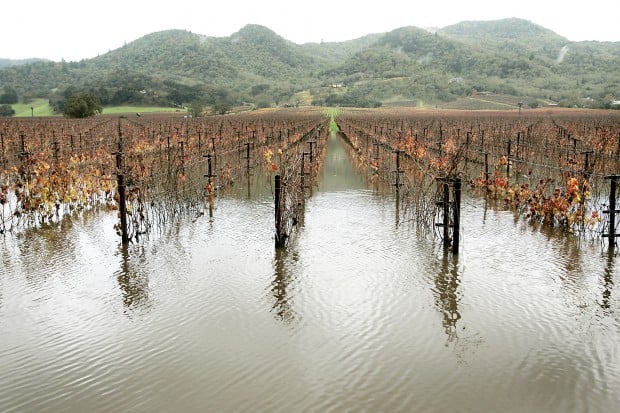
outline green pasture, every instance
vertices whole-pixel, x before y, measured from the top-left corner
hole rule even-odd
[[[115,106],[113,107],[103,107],[103,114],[124,114],[147,113],[172,112],[182,113],[186,113],[188,110],[174,107],[151,107],[129,106]]]
[[[28,103],[22,103],[12,104],[11,106],[15,112],[14,117],[29,117],[34,116],[38,117],[45,116],[54,116],[52,109],[49,105],[48,99],[44,99],[35,99]]]
[[[59,114],[55,114],[52,110],[47,99],[35,99],[28,103],[22,103],[12,104],[11,106],[15,111],[14,117],[31,117],[60,116]],[[103,107],[103,114],[125,114],[171,112],[183,113],[187,110],[174,107],[152,107],[130,106],[114,106],[110,107]]]

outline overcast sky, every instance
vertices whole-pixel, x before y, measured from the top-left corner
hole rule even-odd
[[[149,33],[170,29],[183,29],[209,36],[228,36],[250,23],[264,25],[283,37],[296,43],[350,40],[371,33],[387,32],[403,26],[432,27],[444,27],[464,20],[491,20],[513,17],[524,18],[551,30],[572,41],[590,40],[609,41],[620,41],[620,0],[561,1],[533,0],[495,1],[389,0],[371,1],[314,0],[298,2],[290,0],[207,0],[157,1],[116,0],[98,1],[70,0],[3,0],[0,6],[0,58],[20,59],[34,57],[71,61],[94,57],[120,47]]]

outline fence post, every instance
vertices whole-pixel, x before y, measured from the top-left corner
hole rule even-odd
[[[21,150],[19,154],[20,164],[20,174],[23,179],[27,176],[28,161],[30,152],[26,151],[25,135],[21,132],[19,136],[20,138],[20,144]]]
[[[185,152],[184,150],[186,141],[179,141],[179,152],[180,150],[179,158],[181,166],[180,167],[180,171],[183,175],[185,172]]]
[[[166,146],[167,156],[167,160],[169,164],[170,162],[170,138],[169,134],[166,138],[167,142],[167,148]]]
[[[586,151],[581,153],[585,155],[584,168],[584,172],[583,174],[585,179],[589,179],[592,174],[593,169],[591,164],[590,161],[590,155],[594,153],[593,151]],[[609,178],[612,179],[613,182],[613,178]]]
[[[488,152],[485,152],[484,155],[485,173],[485,179],[488,185],[490,177],[489,169],[488,156]]]
[[[611,184],[609,199],[609,210],[602,212],[609,214],[609,233],[602,235],[609,238],[609,249],[614,249],[616,243],[615,239],[620,236],[620,234],[615,234],[615,227],[616,223],[615,218],[616,214],[620,213],[620,210],[616,210],[616,197],[617,183],[620,178],[620,175],[613,174],[615,175],[609,175],[604,177],[604,179],[609,179]]]
[[[301,189],[303,191],[305,195],[305,160],[306,152],[302,152],[301,165],[301,177],[300,175]]]
[[[453,254],[458,254],[459,250],[460,224],[461,195],[461,178],[456,178],[454,181],[454,198],[453,221],[453,229],[452,246],[452,250]]]
[[[213,155],[211,154],[206,154],[208,155],[203,155],[203,157],[206,157],[208,162],[208,174],[203,176],[208,178],[208,185],[212,187],[212,178],[216,176],[218,176],[212,173],[212,161]],[[212,188],[208,191],[212,192]]]
[[[5,168],[6,168],[5,150],[4,135],[1,131],[0,134],[1,152],[1,157],[2,167]]]
[[[312,165],[313,162],[313,146],[315,142],[311,141],[308,142],[308,143],[310,147],[309,152],[309,160]]]
[[[510,166],[512,157],[511,155],[511,151],[512,141],[510,140],[508,140],[507,145],[507,164],[506,178],[507,182],[509,181],[510,177]]]
[[[447,178],[444,178],[443,183],[443,228],[443,241],[444,249],[446,249],[450,246],[449,227],[449,201],[450,197],[449,184]]]
[[[285,235],[281,233],[281,220],[282,216],[281,205],[281,176],[276,174],[275,179],[275,225],[276,229],[275,242],[275,247],[279,248],[284,246]]]
[[[121,237],[122,245],[125,245],[129,243],[127,223],[126,193],[126,187],[124,175],[122,172],[122,135],[119,135],[118,150],[114,155],[116,155],[117,177],[117,188],[119,195],[119,210],[121,225]]]
[[[395,182],[394,186],[396,187],[396,191],[399,192],[400,186],[402,186],[401,179],[401,174],[405,171],[401,170],[401,165],[400,158],[401,150],[397,150],[395,151],[394,151],[396,155],[396,170],[394,171],[396,175]]]
[[[128,233],[127,226],[127,216],[126,199],[126,195],[125,191],[126,187],[124,179],[124,174],[120,173],[117,176],[118,181],[119,199],[119,208],[121,223],[121,236],[122,244],[125,245],[129,243]]]

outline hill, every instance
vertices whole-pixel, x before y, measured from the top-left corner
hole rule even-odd
[[[285,39],[263,26],[249,24],[229,37],[211,37],[180,30],[171,30],[153,33],[98,57],[78,62],[29,62],[0,69],[0,88],[9,87],[17,91],[21,98],[47,98],[58,108],[66,97],[79,89],[91,90],[99,96],[103,104],[120,104],[178,106],[198,101],[209,105],[250,103],[256,106],[291,105],[309,101],[317,104],[363,106],[376,106],[392,102],[442,104],[485,93],[511,96],[532,105],[550,101],[566,106],[604,106],[620,97],[620,42],[572,42],[543,27],[520,18],[484,22],[465,22],[439,29],[434,33],[415,27],[402,27],[387,33],[372,34],[346,42],[296,44]]]
[[[41,61],[46,61],[46,59],[39,59],[35,58],[29,59],[12,59],[0,58],[0,68],[8,67],[13,66],[17,66],[31,63]]]

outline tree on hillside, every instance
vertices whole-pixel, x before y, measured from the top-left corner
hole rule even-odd
[[[65,103],[63,113],[67,116],[73,118],[84,118],[93,116],[98,113],[102,113],[103,109],[97,96],[91,92],[81,92],[77,94],[70,96]]]
[[[194,101],[190,106],[188,110],[189,110],[189,114],[193,117],[201,117],[204,111],[204,103],[200,101]]]
[[[10,117],[14,115],[15,114],[15,110],[9,105],[7,104],[4,104],[0,105],[0,116],[3,117]]]
[[[183,106],[183,105],[200,99],[203,93],[202,87],[194,86],[187,85],[173,81],[167,80],[163,82],[166,87],[170,103],[176,106]]]
[[[0,104],[13,104],[18,103],[18,95],[15,89],[10,86],[5,86],[4,89],[4,93],[0,95]]]
[[[229,90],[225,88],[221,87],[218,87],[207,90],[205,94],[205,102],[212,106],[213,113],[222,115],[226,113],[231,110],[236,100]]]
[[[232,106],[232,101],[228,100],[222,100],[213,105],[213,113],[221,115],[225,114],[232,109],[233,105]]]

